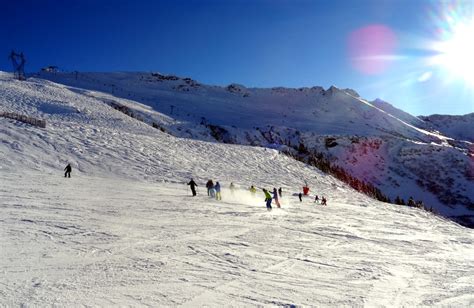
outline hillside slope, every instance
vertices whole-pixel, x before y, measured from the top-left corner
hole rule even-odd
[[[474,142],[474,112],[472,113],[460,116],[446,115],[439,115],[421,116],[420,118],[426,122],[430,126],[439,131],[443,134],[459,140],[466,140],[470,142]],[[474,101],[472,108],[474,111]]]
[[[41,73],[39,77],[75,87],[109,93],[117,97],[129,99],[140,102],[159,112],[167,114],[178,120],[185,121],[198,122],[202,120],[216,125],[235,126],[241,129],[248,129],[258,126],[272,126],[291,127],[295,129],[322,134],[332,134],[345,135],[349,132],[356,132],[360,136],[370,136],[377,134],[403,136],[407,138],[426,141],[437,141],[446,139],[441,135],[422,130],[393,116],[359,97],[355,91],[348,89],[339,89],[334,86],[326,90],[320,87],[304,88],[247,88],[241,85],[233,84],[223,87],[204,85],[190,78],[183,78],[155,73],[57,73],[53,74]]]
[[[192,79],[152,73],[58,73],[54,74],[41,74],[40,77],[72,86],[71,90],[123,109],[144,121],[176,136],[209,141],[270,147],[297,155],[302,145],[309,155],[323,155],[335,166],[339,166],[358,179],[377,187],[393,201],[399,196],[406,201],[410,197],[422,201],[442,214],[468,225],[474,226],[474,149],[471,142],[453,139],[443,135],[425,122],[379,100],[369,103],[352,90],[333,87],[326,90],[320,87],[292,89],[284,88],[256,89],[234,84],[224,87],[204,85]]]

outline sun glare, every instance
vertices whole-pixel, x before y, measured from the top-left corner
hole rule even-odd
[[[435,63],[440,65],[453,75],[461,78],[468,82],[470,85],[474,86],[474,18],[470,22],[459,24],[452,28],[450,38],[442,42],[439,42],[435,48],[440,53],[434,59]]]

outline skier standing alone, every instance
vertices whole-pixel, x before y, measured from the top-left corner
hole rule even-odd
[[[64,177],[69,177],[69,178],[71,177],[70,173],[71,175],[72,168],[70,164],[68,164],[65,168],[65,170],[64,168],[65,173]]]
[[[191,181],[186,185],[189,185],[191,189],[193,196],[196,196],[196,187],[198,186],[194,181],[192,178]]]

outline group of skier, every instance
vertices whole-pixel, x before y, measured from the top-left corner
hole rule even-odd
[[[282,196],[282,190],[281,186],[278,190],[274,187],[271,194],[266,188],[261,188],[265,196],[265,202],[268,211],[272,210],[272,201],[275,200],[276,208],[281,208],[280,200]],[[222,200],[220,183],[217,180],[215,184],[210,178],[206,184],[207,192],[208,196],[217,200]],[[197,195],[196,187],[198,186],[195,181],[192,179],[187,183],[190,187],[193,197]],[[71,177],[72,166],[69,163],[64,169],[65,173],[64,177]],[[298,194],[301,203],[303,194],[308,195],[310,191],[306,183],[303,188],[303,192]],[[249,189],[249,191],[254,198],[256,194],[257,189],[252,185]],[[229,187],[231,193],[233,196],[236,188],[232,182]],[[326,205],[327,199],[323,196],[320,203],[322,205]],[[319,198],[316,194],[314,202],[319,202]]]
[[[268,211],[272,210],[272,203],[273,199],[277,208],[281,208],[280,200],[282,196],[282,189],[281,187],[278,189],[274,187],[272,192],[264,188],[262,188],[265,198],[265,203]],[[216,181],[215,184],[210,178],[206,184],[207,194],[208,196],[217,200],[222,200],[221,191],[221,187],[220,183]],[[198,186],[192,178],[191,181],[186,185],[189,185],[193,196],[197,196],[196,187]],[[303,188],[303,193],[299,192],[299,199],[301,203],[303,194],[309,196],[309,189],[306,184]],[[257,190],[252,184],[248,190],[253,197],[255,197]],[[229,187],[231,194],[234,195],[236,187],[232,181]],[[320,201],[320,205],[327,205],[327,199],[323,196]],[[319,204],[319,198],[316,194],[314,202]]]
[[[215,185],[211,179],[206,183],[207,192],[208,196],[213,197],[211,198],[216,198],[216,200],[222,200],[221,193],[221,187],[219,183],[219,182],[216,181]]]
[[[269,191],[264,188],[262,188],[263,192],[264,192],[266,205],[268,211],[272,210],[272,205],[271,207],[272,200],[275,200],[275,203],[278,208],[281,208],[281,204],[280,204],[279,200],[282,196],[282,190],[281,186],[278,190],[278,192],[276,188],[273,188],[273,193],[272,191],[273,197],[269,192]]]

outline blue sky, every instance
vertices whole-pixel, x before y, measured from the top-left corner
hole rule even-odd
[[[190,77],[209,84],[225,85],[234,82],[251,87],[265,87],[280,86],[295,87],[319,85],[352,88],[369,100],[379,97],[414,115],[439,113],[448,114],[462,114],[474,112],[474,85],[440,67],[429,64],[431,42],[441,39],[445,5],[439,2],[410,0],[280,1],[223,0],[219,1],[110,1],[100,0],[36,1],[16,0],[2,3],[0,14],[0,59],[0,70],[12,70],[7,58],[11,50],[23,51],[27,58],[26,71],[33,72],[47,65],[56,65],[65,70],[94,71],[156,71]],[[460,17],[472,16],[474,3],[469,0],[454,5]],[[360,57],[358,64],[354,64],[354,57]]]

